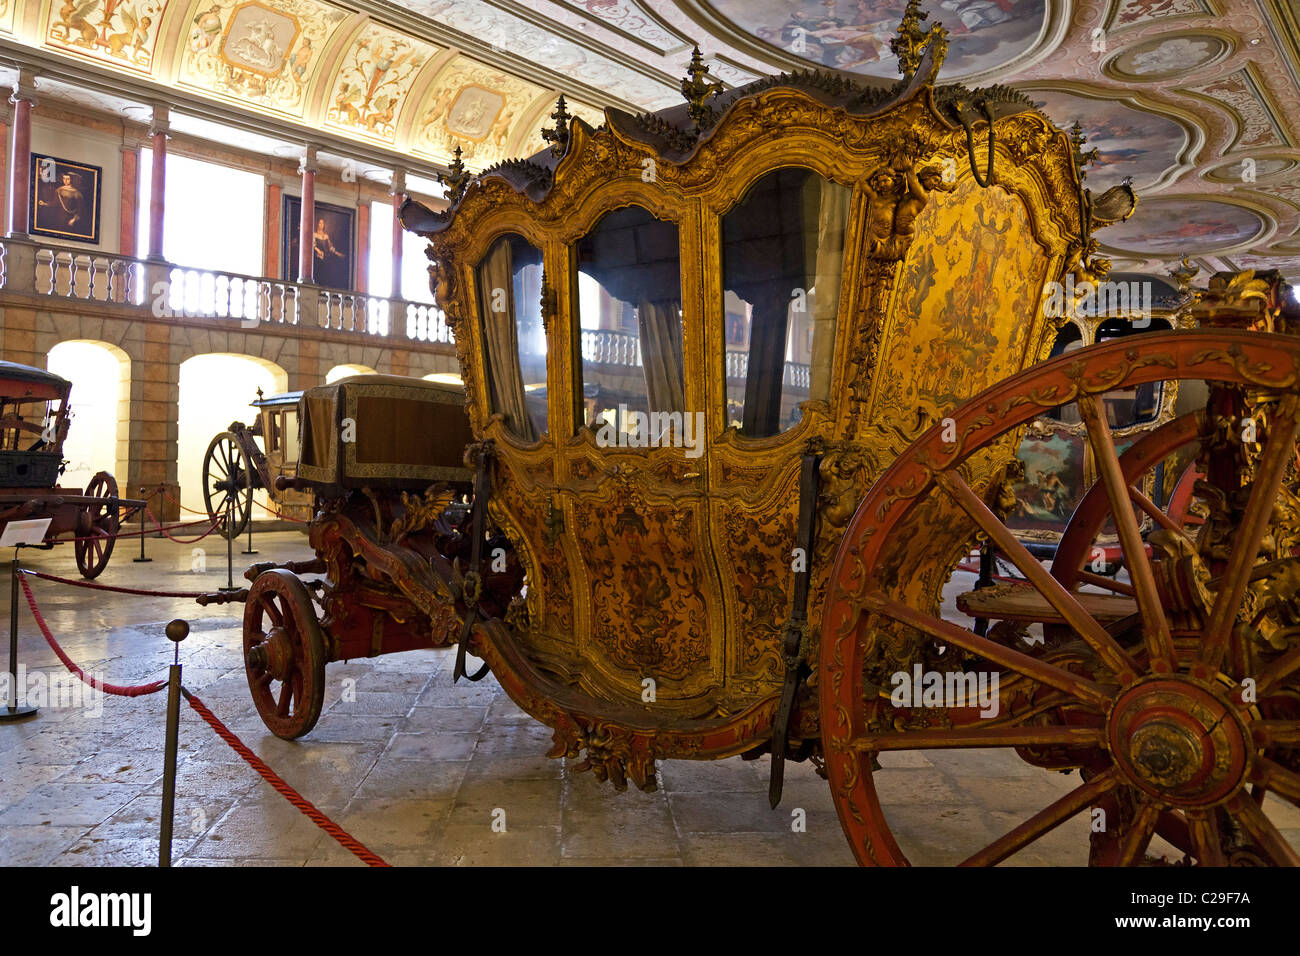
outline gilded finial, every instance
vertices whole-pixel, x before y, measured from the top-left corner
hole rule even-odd
[[[1201,271],[1201,267],[1192,262],[1187,255],[1183,255],[1178,266],[1167,273],[1177,282],[1180,293],[1185,293],[1190,290],[1192,282]]]
[[[1099,150],[1095,148],[1084,150],[1083,146],[1087,141],[1087,136],[1083,133],[1081,124],[1077,119],[1070,129],[1070,140],[1076,167],[1081,183],[1086,177],[1085,167],[1096,161],[1099,155]]]
[[[570,137],[570,126],[571,114],[568,112],[564,96],[560,94],[555,111],[550,113],[550,119],[555,121],[554,127],[542,128],[541,135],[543,140],[551,144],[551,151],[554,156],[561,157],[567,150]]]
[[[709,67],[703,61],[699,48],[695,45],[688,69],[688,76],[681,81],[681,91],[688,103],[688,113],[697,130],[701,129],[708,120],[712,112],[711,108],[707,104],[708,100],[721,94],[723,86],[720,82],[708,80]]]
[[[462,149],[459,145],[455,148],[453,161],[446,176],[441,173],[437,174],[438,183],[447,187],[448,192],[447,197],[450,203],[454,204],[459,202],[465,191],[471,178],[462,161]]]
[[[937,21],[927,30],[921,30],[921,22],[928,19],[929,13],[920,9],[920,0],[908,0],[903,17],[895,36],[890,42],[890,49],[898,59],[899,71],[906,82],[910,82],[919,68],[925,49],[932,46],[934,54],[934,66],[929,78],[931,82],[946,54],[948,43],[946,29]]]

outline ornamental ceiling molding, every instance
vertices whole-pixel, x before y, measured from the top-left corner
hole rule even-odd
[[[1139,203],[1139,210],[1146,213],[1141,221],[1137,217],[1112,227],[1103,234],[1101,244],[1103,253],[1131,259],[1146,255],[1153,261],[1167,261],[1185,254],[1196,256],[1227,256],[1235,254],[1250,254],[1266,243],[1278,232],[1279,224],[1274,212],[1264,203],[1237,193],[1188,193],[1151,197]],[[1145,228],[1145,223],[1156,222],[1162,209],[1207,203],[1243,211],[1258,220],[1258,228],[1248,237],[1216,244],[1213,240],[1199,243],[1194,235],[1182,239],[1167,238],[1158,231]],[[1115,241],[1115,236],[1123,234],[1122,230],[1125,225],[1143,226],[1146,237],[1139,241],[1150,245],[1156,243],[1171,246],[1166,249],[1144,249],[1134,245],[1123,245],[1124,240]]]
[[[633,0],[610,0],[592,9],[575,0],[549,0],[553,4],[565,7],[634,43],[663,55],[689,51],[695,41],[676,28],[646,4],[637,3]],[[545,4],[548,0],[535,0]],[[509,6],[520,6],[518,2]]]
[[[1122,83],[1137,84],[1164,84],[1176,77],[1183,77],[1191,72],[1207,70],[1234,55],[1240,46],[1240,37],[1231,32],[1214,27],[1190,30],[1177,30],[1136,39],[1121,46],[1108,44],[1111,48],[1101,61],[1100,70],[1106,76]],[[1168,45],[1179,48],[1169,55],[1180,58],[1176,67],[1160,69],[1157,57],[1148,55]],[[1122,63],[1126,60],[1135,61],[1145,56],[1145,61],[1154,67],[1149,71],[1124,70]],[[1193,49],[1198,44],[1211,48],[1201,60],[1186,60],[1189,54],[1194,56]]]
[[[1254,64],[1247,63],[1240,68],[1199,86],[1182,86],[1171,91],[1200,101],[1222,112],[1231,120],[1235,130],[1229,143],[1218,152],[1225,156],[1238,148],[1273,147],[1286,147],[1295,145],[1291,134],[1279,119],[1277,108],[1266,92]]]
[[[1199,158],[1209,139],[1207,130],[1201,117],[1193,111],[1174,104],[1158,101],[1142,93],[1100,86],[1078,81],[1036,80],[1009,84],[1014,88],[1029,95],[1035,92],[1058,92],[1100,102],[1118,103],[1136,111],[1161,117],[1179,126],[1186,137],[1181,147],[1173,150],[1174,161],[1158,176],[1155,182],[1140,191],[1140,198],[1152,193],[1159,193],[1175,185],[1180,178],[1196,169]],[[1067,130],[1076,117],[1049,116],[1061,128]]]
[[[1182,19],[1222,15],[1222,11],[1213,0],[1110,0],[1101,25],[1106,32],[1148,24],[1152,22],[1168,23]]]

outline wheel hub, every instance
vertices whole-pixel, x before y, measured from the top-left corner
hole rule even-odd
[[[1225,800],[1243,786],[1251,751],[1250,734],[1234,706],[1215,689],[1183,677],[1158,677],[1137,683],[1117,699],[1110,715],[1108,734],[1115,762],[1136,787],[1168,803],[1183,806],[1208,806]]]
[[[293,648],[284,627],[272,627],[266,635],[266,639],[250,648],[247,655],[247,662],[250,667],[267,672],[273,679],[283,681],[289,676],[293,663]]]

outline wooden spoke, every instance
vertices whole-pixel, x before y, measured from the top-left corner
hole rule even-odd
[[[1160,815],[1160,809],[1150,802],[1144,802],[1136,817],[1120,843],[1117,866],[1134,866],[1145,858],[1146,851],[1155,832]]]
[[[1261,695],[1278,683],[1300,668],[1300,644],[1288,650],[1265,667],[1258,676],[1256,683],[1257,694]]]
[[[963,862],[962,866],[992,866],[1004,860],[1052,830],[1083,809],[1095,803],[1097,799],[1115,787],[1118,779],[1118,773],[1113,767],[1063,796],[1035,815]]]
[[[902,750],[1052,746],[1076,748],[1098,748],[1105,744],[1105,731],[1101,728],[1053,726],[1023,726],[924,730],[861,735],[852,742],[851,747],[861,751],[879,752]]]
[[[1275,865],[1284,866],[1300,866],[1300,855],[1290,845],[1268,818],[1260,806],[1246,795],[1240,793],[1227,804],[1227,809],[1266,854]]]
[[[1154,576],[1130,498],[1134,490],[1124,476],[1109,427],[1094,398],[1084,397],[1079,400],[1078,405],[1108,498],[1128,570],[1134,586],[1144,625],[1144,635],[1151,672],[1172,673],[1178,668],[1172,635],[1156,588]]]
[[[1185,854],[1190,855],[1194,853],[1191,841],[1188,824],[1184,816],[1180,812],[1169,810],[1163,810],[1159,815],[1156,825],[1156,832],[1160,837]]]
[[[1125,596],[1136,597],[1136,591],[1131,585],[1100,575],[1085,571],[1080,571],[1076,574],[1080,582],[1090,584]]]
[[[1270,759],[1263,757],[1256,759],[1251,778],[1254,783],[1277,794],[1292,803],[1300,806],[1300,775]]]
[[[1131,499],[1145,513],[1163,528],[1184,538],[1188,537],[1184,529],[1175,522],[1149,498],[1136,487],[1129,485],[1128,492]]]
[[[1190,810],[1186,813],[1188,833],[1194,854],[1200,866],[1225,866],[1226,862],[1222,852],[1222,845],[1215,809]]]
[[[1251,726],[1256,745],[1262,748],[1270,746],[1286,746],[1293,747],[1300,746],[1300,721],[1290,720],[1264,720],[1254,722]]]
[[[936,477],[937,482],[989,537],[1004,555],[1013,563],[1095,652],[1108,669],[1112,671],[1123,686],[1136,680],[1137,674],[1133,661],[1101,624],[1086,611],[1076,598],[1057,581],[960,477],[954,472],[943,472]]]
[[[1101,685],[1013,649],[979,636],[973,632],[919,611],[877,593],[870,593],[862,600],[866,607],[950,644],[960,647],[1002,666],[1062,691],[1076,699],[1104,708],[1109,706],[1112,695]]]
[[[1267,441],[1257,468],[1249,500],[1233,541],[1232,552],[1206,628],[1201,654],[1204,675],[1214,674],[1219,669],[1264,538],[1267,532],[1280,487],[1294,447],[1297,401],[1296,395],[1287,395],[1276,418],[1270,423]]]

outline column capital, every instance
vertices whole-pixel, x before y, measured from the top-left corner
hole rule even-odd
[[[18,70],[16,81],[13,86],[8,102],[15,104],[20,100],[26,101],[34,106],[38,102],[36,97],[37,91],[35,83],[37,75],[34,71],[26,67],[20,66]]]
[[[168,135],[170,131],[170,116],[169,107],[163,104],[157,103],[152,105],[149,127],[150,136],[163,135]]]
[[[390,192],[394,197],[406,194],[406,171],[400,167],[393,168]]]
[[[319,171],[319,165],[317,157],[317,147],[309,144],[304,147],[304,153],[300,161],[298,169],[298,174],[315,173]]]

